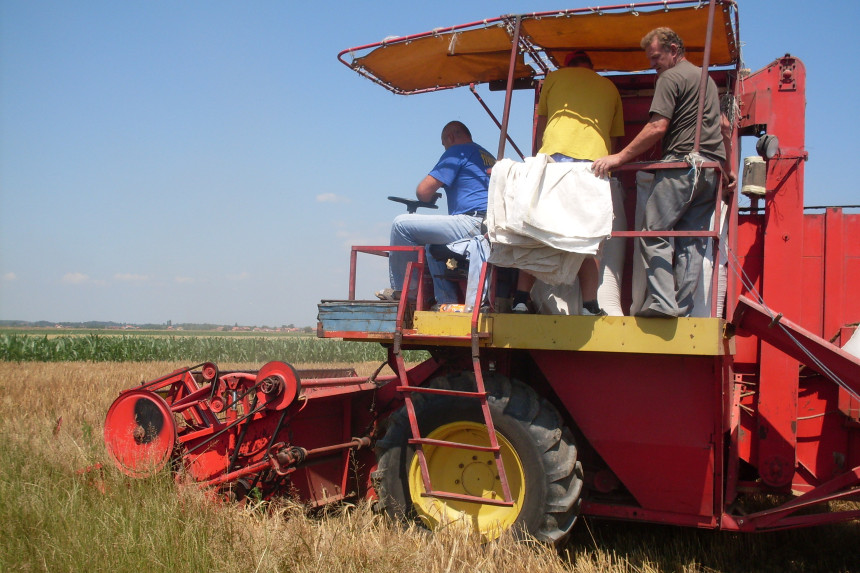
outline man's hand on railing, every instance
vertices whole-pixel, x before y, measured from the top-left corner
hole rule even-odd
[[[608,177],[611,171],[622,164],[623,162],[619,154],[614,154],[597,159],[592,166],[592,170],[595,175],[599,177]]]

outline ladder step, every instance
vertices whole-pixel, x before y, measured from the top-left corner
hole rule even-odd
[[[440,440],[423,438],[414,438],[407,441],[412,445],[430,445],[475,451],[490,452],[494,453],[500,451],[500,446],[493,447],[491,446],[484,446]]]
[[[395,389],[400,392],[416,392],[421,393],[443,395],[455,397],[466,397],[483,398],[489,395],[487,392],[456,391],[437,388],[414,386],[399,386]]]
[[[486,505],[509,507],[514,507],[514,501],[507,502],[502,499],[491,499],[475,496],[460,494],[449,492],[432,491],[428,493],[421,493],[422,497],[431,497],[448,500],[457,501],[476,503]]]

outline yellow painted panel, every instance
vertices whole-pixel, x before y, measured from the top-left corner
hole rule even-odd
[[[700,318],[663,319],[626,317],[594,317],[542,315],[491,314],[482,316],[479,330],[492,334],[484,345],[500,348],[513,348],[686,355],[721,355],[734,352],[734,339],[724,340],[725,323],[722,319]],[[415,334],[441,336],[469,336],[471,314],[416,312],[414,319]]]

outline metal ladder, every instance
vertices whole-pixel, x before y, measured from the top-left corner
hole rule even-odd
[[[487,270],[487,263],[483,263],[477,295],[477,301],[473,308],[470,334],[472,353],[472,361],[477,391],[459,391],[410,385],[402,353],[403,331],[403,322],[407,301],[405,296],[401,297],[397,315],[392,353],[395,359],[400,383],[396,390],[404,393],[404,399],[412,435],[409,443],[415,446],[425,491],[422,496],[450,500],[477,503],[498,506],[512,507],[514,504],[488,402],[488,393],[485,388],[480,361],[480,339],[489,335],[478,331],[478,321],[480,314],[480,302],[483,298],[483,291]],[[503,499],[493,499],[444,491],[434,490],[431,482],[424,449],[425,445],[475,451],[492,452],[502,489]],[[479,399],[485,425],[488,432],[489,446],[482,446],[449,441],[425,438],[421,436],[413,400],[413,393],[433,394],[464,398]],[[408,293],[413,263],[407,265],[406,275],[402,292]]]

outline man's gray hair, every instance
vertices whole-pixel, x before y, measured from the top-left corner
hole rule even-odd
[[[659,47],[665,51],[669,51],[672,43],[678,46],[678,53],[681,57],[685,55],[685,50],[683,41],[678,34],[668,27],[659,27],[652,30],[641,39],[641,47],[645,49],[652,44],[654,38],[657,38]]]

